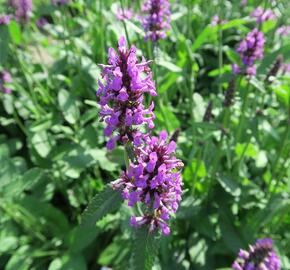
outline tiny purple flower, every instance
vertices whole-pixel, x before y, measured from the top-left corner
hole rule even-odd
[[[38,28],[43,28],[46,24],[47,26],[48,22],[46,18],[44,17],[39,18],[36,22],[36,24]]]
[[[137,227],[145,224],[149,225],[149,230],[154,231],[159,227],[164,235],[170,234],[170,230],[167,224],[171,214],[176,212],[181,199],[182,189],[181,173],[180,171],[184,164],[175,157],[175,148],[176,146],[174,140],[167,144],[167,133],[162,131],[158,137],[152,137],[148,135],[143,135],[141,145],[135,148],[135,154],[137,161],[133,164],[131,163],[127,171],[122,174],[121,178],[112,184],[115,189],[123,188],[123,198],[128,201],[128,205],[131,207],[140,202],[144,203],[147,209],[142,217],[137,217],[133,216],[131,219],[131,225]]]
[[[287,26],[285,25],[280,27],[276,30],[276,34],[280,35],[281,36],[288,36],[290,33],[290,26]]]
[[[221,19],[220,19],[218,15],[214,15],[211,21],[211,26],[221,25],[225,23],[226,23],[226,21]]]
[[[152,97],[157,95],[154,83],[152,79],[152,72],[148,66],[149,62],[144,59],[139,63],[136,54],[136,49],[133,45],[130,50],[126,47],[125,38],[121,37],[119,40],[119,45],[117,53],[113,48],[109,48],[108,54],[109,56],[108,65],[100,65],[103,69],[102,75],[105,82],[99,81],[99,87],[97,94],[100,98],[99,103],[101,107],[100,115],[107,125],[104,131],[105,136],[110,138],[106,148],[112,150],[118,141],[125,144],[130,140],[138,142],[139,133],[135,127],[146,124],[150,128],[154,127],[153,121],[155,117],[153,110],[154,106],[153,101],[147,109],[143,103],[144,97],[144,93],[149,93]]]
[[[31,14],[33,6],[32,0],[10,0],[9,2],[12,7],[15,8],[15,13],[16,19],[22,22],[27,22]]]
[[[8,25],[9,24],[11,19],[11,15],[0,15],[0,25]]]
[[[117,10],[117,14],[116,15],[118,20],[122,21],[129,20],[133,18],[133,13],[131,9],[124,9],[120,8]]]
[[[150,39],[153,41],[158,41],[159,39],[163,39],[166,37],[166,33],[164,33],[170,29],[170,5],[168,0],[146,0],[143,5],[142,10],[144,12],[148,14],[143,18],[142,23],[146,34],[145,38],[146,40]]]
[[[273,248],[273,240],[269,238],[264,239],[260,239],[256,241],[255,245],[249,247],[249,251],[240,250],[239,254],[237,258],[232,265],[232,268],[236,270],[281,270],[281,263],[279,258]]]
[[[5,84],[13,82],[12,81],[12,79],[10,73],[7,71],[4,70],[0,72],[0,89],[3,93],[8,94],[9,94],[13,91]]]
[[[274,12],[270,9],[264,10],[263,8],[259,7],[257,7],[250,15],[251,17],[256,18],[257,22],[259,24],[269,20],[273,20],[276,19],[276,16]]]

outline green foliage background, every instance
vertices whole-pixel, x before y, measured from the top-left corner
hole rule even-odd
[[[9,26],[0,26],[0,67],[11,72],[13,81],[10,85],[13,90],[11,95],[0,93],[0,270],[67,269],[74,270],[99,269],[103,266],[119,269],[151,269],[152,263],[155,269],[225,269],[230,267],[239,249],[245,247],[260,237],[272,237],[275,241],[275,247],[282,260],[283,270],[290,269],[290,149],[289,132],[290,76],[281,73],[269,84],[265,84],[265,77],[278,55],[283,55],[284,61],[289,63],[290,37],[281,37],[275,34],[277,27],[289,23],[289,1],[251,1],[244,7],[237,1],[214,1],[188,0],[172,1],[172,30],[153,52],[152,44],[144,42],[144,34],[140,22],[134,19],[123,23],[117,20],[116,11],[120,5],[119,1],[77,0],[64,7],[54,7],[47,1],[36,0],[30,23],[24,26],[12,20]],[[155,98],[156,132],[165,129],[171,134],[179,129],[178,156],[186,164],[183,171],[184,191],[182,204],[171,224],[172,234],[168,237],[159,237],[159,247],[154,246],[145,231],[135,231],[128,225],[131,211],[115,192],[104,185],[118,178],[125,165],[121,146],[112,152],[105,150],[104,124],[99,121],[97,99],[95,94],[100,73],[99,63],[106,63],[108,46],[115,47],[120,35],[125,35],[125,25],[130,43],[136,45],[147,59],[154,59],[153,68],[159,96]],[[261,27],[266,37],[265,58],[258,63],[257,76],[249,81],[244,77],[236,83],[235,104],[227,110],[223,105],[225,92],[232,77],[231,64],[240,62],[235,49],[241,38],[258,25],[248,15],[258,5],[272,8],[279,15],[277,20],[265,22]],[[210,100],[213,105],[213,119],[209,122],[203,122],[203,115]],[[222,26],[210,26],[211,18],[216,14],[227,21]],[[123,1],[123,5],[139,12],[141,1]],[[44,15],[50,23],[42,29],[37,28],[35,21]],[[5,1],[0,1],[0,14],[8,11]],[[85,224],[81,225],[81,214],[91,201],[93,202],[84,215]]]

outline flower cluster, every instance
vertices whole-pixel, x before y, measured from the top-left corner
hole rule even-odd
[[[36,24],[38,28],[42,28],[46,25],[48,24],[48,20],[44,17],[40,17],[36,22]]]
[[[226,21],[221,19],[218,15],[214,15],[211,21],[211,26],[222,25],[225,23],[226,23]]]
[[[273,241],[269,237],[264,239],[260,239],[256,241],[255,245],[249,247],[248,251],[244,250],[240,250],[238,257],[233,264],[232,268],[236,270],[279,270],[281,267],[281,263],[279,258],[273,249]]]
[[[276,32],[278,35],[283,36],[288,36],[290,33],[290,26],[284,25],[280,27],[279,27]]]
[[[3,93],[8,94],[10,94],[12,90],[5,84],[9,83],[13,82],[12,81],[10,73],[7,71],[4,70],[0,72],[0,89]]]
[[[264,22],[270,20],[276,19],[276,16],[274,12],[270,9],[264,10],[263,8],[259,7],[257,7],[250,15],[251,17],[256,18],[256,19],[259,24]]]
[[[133,45],[129,50],[126,46],[124,37],[120,37],[118,44],[118,52],[111,48],[109,50],[109,65],[100,65],[104,69],[102,74],[105,83],[99,82],[99,87],[97,94],[100,98],[99,104],[101,105],[100,116],[103,118],[107,125],[104,132],[106,136],[110,137],[106,147],[110,150],[114,148],[117,141],[127,145],[133,146],[129,150],[130,163],[126,171],[123,172],[120,178],[112,183],[113,188],[122,191],[123,198],[128,201],[128,205],[132,207],[137,203],[144,205],[142,214],[131,217],[131,225],[135,227],[145,225],[149,226],[149,230],[153,231],[159,228],[167,236],[170,232],[168,221],[171,215],[176,212],[180,202],[182,190],[181,189],[182,184],[180,171],[183,165],[181,161],[175,157],[175,152],[176,144],[173,138],[167,144],[167,133],[163,130],[158,137],[152,136],[150,132],[145,134],[141,132],[140,125],[147,125],[150,129],[154,127],[153,121],[155,117],[153,111],[154,103],[152,102],[147,109],[143,104],[144,93],[148,93],[152,96],[157,95],[151,72],[145,59],[142,59],[141,63],[137,63],[136,49]]]
[[[248,33],[245,39],[241,41],[240,45],[237,49],[237,51],[240,55],[244,66],[244,73],[250,76],[254,76],[256,73],[256,67],[254,63],[256,60],[264,58],[263,57],[265,39],[263,33],[261,32],[256,28],[255,29]],[[234,73],[240,73],[241,71],[240,67],[234,64],[233,69]]]
[[[104,134],[110,138],[106,146],[110,151],[114,148],[117,141],[126,144],[129,140],[132,141],[138,132],[135,126],[147,124],[149,128],[154,128],[153,120],[155,116],[153,112],[154,105],[153,101],[147,109],[143,103],[145,91],[152,96],[157,96],[154,83],[152,79],[152,73],[144,57],[140,63],[137,62],[136,49],[133,45],[130,50],[126,48],[125,38],[121,37],[118,44],[118,49],[117,53],[113,48],[109,48],[109,65],[100,65],[103,69],[102,75],[104,79],[105,83],[99,82],[99,87],[97,94],[100,98],[99,104],[101,105],[100,115],[107,125],[105,129]]]
[[[9,2],[12,7],[15,8],[15,13],[16,19],[17,19],[22,22],[27,22],[31,14],[33,6],[32,1],[33,0],[10,0]]]
[[[171,232],[167,223],[171,214],[175,213],[181,200],[182,186],[180,169],[184,166],[181,161],[175,157],[176,142],[171,141],[167,145],[167,133],[163,130],[158,137],[147,135],[143,135],[140,145],[135,148],[136,163],[130,165],[128,171],[123,173],[120,179],[116,180],[113,184],[114,189],[120,188],[123,190],[122,194],[124,199],[128,201],[128,205],[132,207],[139,202],[144,203],[146,207],[142,216],[135,216],[131,217],[131,225],[137,227],[145,224],[149,225],[149,230],[153,231],[158,228],[161,228],[163,234],[167,235]]]
[[[11,17],[10,15],[0,15],[0,25],[8,25],[10,23]]]
[[[125,9],[119,8],[117,11],[116,15],[118,20],[122,21],[129,20],[133,18],[133,13],[131,9]]]
[[[143,21],[142,22],[146,35],[145,40],[151,39],[153,41],[157,41],[160,39],[164,39],[166,36],[165,32],[170,29],[170,5],[168,0],[147,0],[144,4],[142,10],[143,8],[143,12],[147,13],[148,15],[144,17]]]

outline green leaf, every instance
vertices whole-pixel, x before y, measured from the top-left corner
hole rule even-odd
[[[164,67],[170,71],[178,73],[182,71],[182,69],[171,62],[163,60],[158,60],[157,63],[157,65]]]
[[[225,244],[232,252],[236,253],[240,248],[244,246],[243,243],[243,239],[242,239],[238,229],[235,227],[234,223],[234,219],[233,214],[228,211],[226,207],[220,207],[219,210],[219,223],[222,236],[223,240]]]
[[[98,263],[102,265],[112,265],[119,266],[127,255],[129,254],[130,250],[130,245],[128,245],[128,241],[120,238],[118,236],[114,238],[113,242],[102,251],[98,260]]]
[[[58,98],[58,102],[61,110],[62,110],[64,117],[67,122],[71,124],[75,124],[79,118],[80,113],[75,100],[71,94],[66,90],[63,89],[59,91]]]
[[[223,24],[221,28],[223,29],[221,30],[225,30],[233,27],[241,26],[247,23],[248,21],[244,19],[236,19],[229,21]]]
[[[52,147],[52,143],[49,136],[48,136],[47,132],[43,130],[43,131],[36,133],[31,136],[31,143],[34,148],[39,155],[43,158],[47,157],[50,152]]]
[[[227,192],[233,196],[240,196],[241,194],[241,190],[239,186],[236,181],[232,180],[233,179],[228,176],[222,175],[218,175],[217,179],[220,184],[224,189]]]
[[[69,230],[69,225],[65,215],[61,211],[50,204],[45,202],[43,202],[38,199],[31,196],[27,196],[23,198],[14,201],[18,204],[14,206],[19,207],[19,211],[23,212],[25,216],[29,213],[29,217],[33,220],[33,226],[43,231],[49,232],[56,236],[61,236]]]
[[[4,64],[6,61],[8,55],[9,45],[9,36],[8,27],[5,25],[0,25],[0,65],[4,65]]]
[[[88,206],[85,210],[82,215],[82,220],[81,224],[84,226],[94,226],[96,222],[102,218],[107,214],[112,212],[118,209],[120,206],[122,202],[122,197],[119,191],[115,190],[113,190],[110,184],[108,184],[103,191],[102,191],[94,197]]]
[[[31,256],[31,251],[28,246],[21,246],[17,251],[13,253],[5,267],[5,270],[16,270],[14,269],[21,270],[26,270],[30,269],[30,265],[32,264],[32,260],[30,254]]]
[[[160,106],[160,113],[159,111],[155,111],[157,121],[160,121],[162,126],[166,127],[167,131],[169,132],[173,132],[178,128],[180,127],[180,123],[178,119],[169,107],[165,106]]]
[[[275,86],[274,91],[279,101],[287,108],[289,108],[290,96],[290,89],[289,85],[283,84],[285,85],[279,85]]]
[[[48,270],[86,270],[87,268],[85,260],[82,254],[68,254],[66,255],[62,256],[64,257],[54,259],[50,264],[48,268]]]
[[[76,253],[80,252],[90,244],[94,241],[98,233],[97,229],[94,227],[86,228],[88,227],[76,227],[70,232],[68,236],[69,238],[69,248],[72,253]]]
[[[22,35],[21,31],[20,26],[16,21],[12,20],[9,25],[9,30],[11,38],[14,43],[18,45],[21,43]]]
[[[152,270],[153,265],[156,258],[158,254],[159,244],[159,240],[155,234],[149,231],[147,226],[146,226],[139,229],[136,229],[135,233],[135,237],[133,241],[132,262],[131,260],[132,265],[132,269],[137,270]]]
[[[209,39],[216,39],[217,27],[209,26],[205,28],[204,29],[199,35],[198,35],[193,44],[191,50],[192,48],[192,52],[193,52],[200,48],[205,42],[209,41]]]
[[[256,146],[250,143],[249,144],[243,143],[238,143],[235,148],[235,151],[237,155],[239,158],[243,155],[247,156],[248,157],[255,158],[257,156],[258,152],[258,150]]]
[[[10,251],[16,248],[18,244],[18,240],[17,237],[13,236],[4,236],[0,238],[0,255],[8,251]]]
[[[25,172],[23,176],[21,174],[17,177],[10,179],[6,186],[3,187],[3,190],[0,191],[4,193],[4,194],[9,195],[13,197],[16,197],[20,195],[24,190],[28,190],[32,188],[41,178],[43,174],[42,170],[38,168],[33,168]]]

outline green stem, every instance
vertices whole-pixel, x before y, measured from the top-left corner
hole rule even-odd
[[[223,35],[221,25],[219,22],[218,27],[219,40],[218,45],[218,58],[219,74],[219,80],[221,77],[221,73],[223,65],[223,54],[222,49],[223,45],[222,36]],[[220,82],[218,85],[219,90],[218,88],[220,95],[222,91],[222,86]]]
[[[239,120],[239,124],[236,135],[236,141],[239,142],[241,138],[243,128],[243,124],[245,119],[245,115],[248,105],[248,99],[250,87],[249,82],[248,80],[248,84],[247,82],[245,93],[243,97],[243,101],[241,110],[241,114]]]

